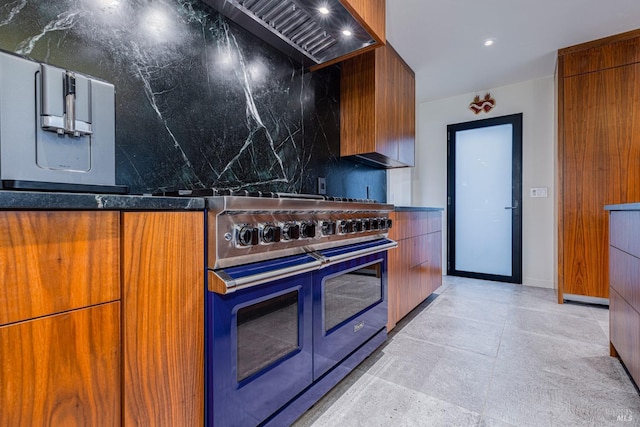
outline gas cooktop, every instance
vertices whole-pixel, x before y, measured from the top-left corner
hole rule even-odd
[[[306,194],[279,192],[239,190],[204,188],[206,189],[182,190],[174,190],[157,192],[153,194],[159,196],[182,197],[210,197],[223,196],[246,197],[281,199],[297,199],[322,200],[340,202],[378,203],[377,200],[329,196],[313,194]]]

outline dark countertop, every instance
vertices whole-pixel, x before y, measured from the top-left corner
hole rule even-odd
[[[204,210],[204,199],[187,197],[160,197],[148,195],[120,195],[73,193],[39,192],[0,190],[0,209],[6,210],[13,209],[46,210]]]
[[[444,209],[445,208],[431,207],[409,206],[395,206],[394,210],[397,212],[407,212],[428,211],[443,211]]]
[[[627,211],[640,210],[640,203],[629,203],[625,204],[621,204],[605,205],[605,210],[612,211]]]

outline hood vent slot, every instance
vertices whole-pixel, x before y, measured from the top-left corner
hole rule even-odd
[[[321,15],[317,8],[317,1],[307,0],[203,0],[208,4],[238,24],[292,57],[299,59],[306,65],[315,65],[326,62],[362,48],[372,45],[375,41],[337,0],[327,2],[331,14]],[[345,28],[352,32],[351,36],[344,36],[342,32]]]

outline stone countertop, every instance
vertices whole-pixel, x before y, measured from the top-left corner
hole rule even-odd
[[[147,195],[120,195],[76,193],[41,192],[19,191],[0,190],[0,209],[5,210],[137,210],[204,210],[205,206],[204,199],[188,197],[162,197]]]
[[[605,210],[610,211],[627,211],[640,210],[640,203],[628,203],[624,204],[619,204],[605,205]]]
[[[444,209],[445,208],[434,207],[430,207],[410,206],[395,206],[394,210],[397,212],[407,212],[428,211],[443,211]]]

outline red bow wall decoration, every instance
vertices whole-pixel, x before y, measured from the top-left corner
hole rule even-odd
[[[473,102],[470,103],[469,108],[472,111],[476,114],[478,114],[483,110],[486,114],[493,109],[496,103],[495,99],[491,97],[490,93],[487,93],[481,101],[479,95],[475,97]]]

